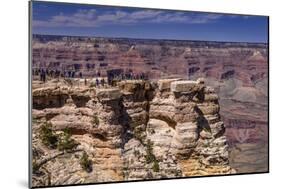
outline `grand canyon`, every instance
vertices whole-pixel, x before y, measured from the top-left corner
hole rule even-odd
[[[268,43],[227,42],[147,39],[116,38],[33,35],[32,46],[32,135],[33,171],[32,178],[33,186],[40,186],[108,182],[120,181],[219,175],[243,173],[268,172]],[[59,73],[54,76],[47,75],[45,80],[40,79],[40,73],[42,69]],[[109,85],[108,74],[111,70],[114,74],[114,84]],[[105,85],[98,84],[97,79],[105,78]],[[129,73],[134,77],[120,77]],[[76,74],[71,77],[66,73],[71,72]]]

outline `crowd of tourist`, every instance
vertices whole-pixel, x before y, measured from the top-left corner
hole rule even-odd
[[[131,72],[121,73],[116,73],[108,72],[106,79],[103,77],[101,77],[101,74],[102,73],[98,72],[92,77],[97,79],[95,82],[96,86],[103,86],[106,84],[113,86],[117,81],[128,80],[146,80],[148,79],[148,75],[143,73],[135,73]],[[69,70],[70,71],[61,71],[57,69],[55,70],[51,69],[36,68],[32,69],[32,75],[35,76],[39,76],[41,82],[46,82],[47,78],[78,78],[83,79],[83,73]],[[87,81],[86,77],[84,77],[85,81],[85,85],[87,85]]]
[[[62,71],[55,69],[57,70],[50,69],[52,70],[40,68],[36,69],[38,68],[34,69],[32,69],[32,75],[35,76],[40,76],[40,81],[46,82],[47,76],[51,78],[60,78],[58,77],[67,78],[75,78],[76,76],[76,72],[74,71]],[[83,78],[83,76],[82,72],[79,72],[79,77],[82,78]]]

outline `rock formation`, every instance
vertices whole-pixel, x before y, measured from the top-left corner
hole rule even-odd
[[[117,69],[130,70],[136,73],[143,72],[148,74],[151,79],[175,78],[179,77],[194,80],[201,77],[206,78],[206,84],[214,88],[216,93],[219,97],[221,119],[223,120],[227,129],[225,134],[230,144],[230,163],[239,173],[252,172],[263,172],[268,170],[268,158],[267,156],[268,142],[268,44],[263,43],[221,42],[200,41],[135,39],[82,37],[68,37],[56,36],[34,35],[32,45],[32,68],[42,68],[66,70],[74,70],[78,72],[82,72],[85,77],[90,78],[94,76],[98,70],[104,76],[109,69]],[[159,89],[170,87],[170,83],[160,84]]]
[[[33,186],[55,185],[102,182],[167,178],[204,175],[227,174],[235,173],[229,165],[228,143],[224,134],[225,128],[219,114],[218,96],[214,93],[214,89],[205,85],[203,80],[191,81],[176,79],[166,79],[160,80],[156,83],[142,80],[128,80],[117,83],[117,87],[103,88],[70,85],[62,79],[58,81],[51,81],[44,84],[34,81],[33,86],[33,107],[32,111],[33,121]],[[76,146],[69,148],[65,145],[63,150],[46,146],[42,141],[42,129],[46,124],[50,124],[50,131],[61,138],[66,135],[64,141],[75,141]],[[84,152],[89,159],[89,171],[83,169],[80,162]],[[70,135],[65,134],[67,128]]]

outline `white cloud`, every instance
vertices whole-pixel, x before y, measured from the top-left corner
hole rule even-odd
[[[85,10],[80,10],[82,9],[78,10],[78,12],[73,15],[73,16],[77,18],[88,19],[93,19],[96,15],[96,11],[95,9]]]
[[[199,13],[169,12],[162,11],[156,10],[143,10],[131,12],[127,12],[119,10],[115,11],[116,12],[111,11],[100,13],[98,13],[95,9],[86,10],[82,10],[82,9],[70,15],[66,15],[62,13],[53,16],[47,20],[33,20],[33,27],[97,27],[102,25],[117,24],[123,24],[150,23],[172,23],[195,24],[200,24],[204,23],[213,22],[221,18],[223,16],[218,14]]]
[[[129,17],[132,19],[149,19],[153,18],[152,19],[164,13],[163,12],[163,11],[146,10],[145,10],[141,10],[143,11],[137,11],[130,14]]]

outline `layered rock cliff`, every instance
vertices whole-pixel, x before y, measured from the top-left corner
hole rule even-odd
[[[150,78],[161,79],[159,78],[178,77],[192,79],[196,79],[200,77],[206,78],[206,84],[213,87],[219,96],[219,101],[221,109],[220,113],[227,129],[225,134],[230,144],[231,165],[240,173],[255,172],[263,172],[268,170],[268,75],[268,44],[260,43],[248,43],[197,41],[160,40],[103,38],[87,37],[68,37],[56,36],[34,35],[32,45],[32,64],[33,68],[47,68],[50,70],[74,70],[78,72],[82,72],[84,77],[92,77],[99,71],[102,75],[106,75],[106,71],[110,69],[120,69],[132,71],[135,73],[143,72],[148,74]]]
[[[142,72],[149,73],[149,77],[158,79],[164,76],[178,75],[191,78],[198,77],[211,77],[217,80],[235,78],[242,81],[245,86],[253,86],[258,81],[266,77],[267,73],[267,44],[259,43],[242,43],[220,42],[196,41],[160,40],[144,39],[100,38],[50,36],[38,35],[34,35],[32,47],[33,51],[33,67],[45,67],[51,69],[67,70],[72,69],[83,72],[85,76],[93,76],[97,70],[106,75],[106,70],[117,68],[127,70],[131,70],[135,73]]]
[[[33,186],[88,183],[118,181],[184,177],[201,175],[230,174],[235,172],[229,165],[229,157],[227,140],[224,134],[225,128],[219,113],[220,108],[217,95],[212,88],[205,85],[203,80],[192,81],[177,79],[166,79],[153,82],[139,80],[131,80],[118,82],[116,87],[102,88],[82,85],[78,86],[72,85],[63,80],[59,81],[54,80],[44,84],[36,81],[33,82],[33,108],[32,112],[33,118],[33,158],[34,162],[33,175]],[[58,135],[61,139],[67,129],[70,134],[62,140],[76,143],[71,147],[64,145],[64,149],[47,147],[42,138],[42,130],[48,123],[50,127],[49,138]],[[81,165],[81,159],[85,152],[87,155],[89,164],[86,170]],[[60,142],[58,145],[67,144]]]

